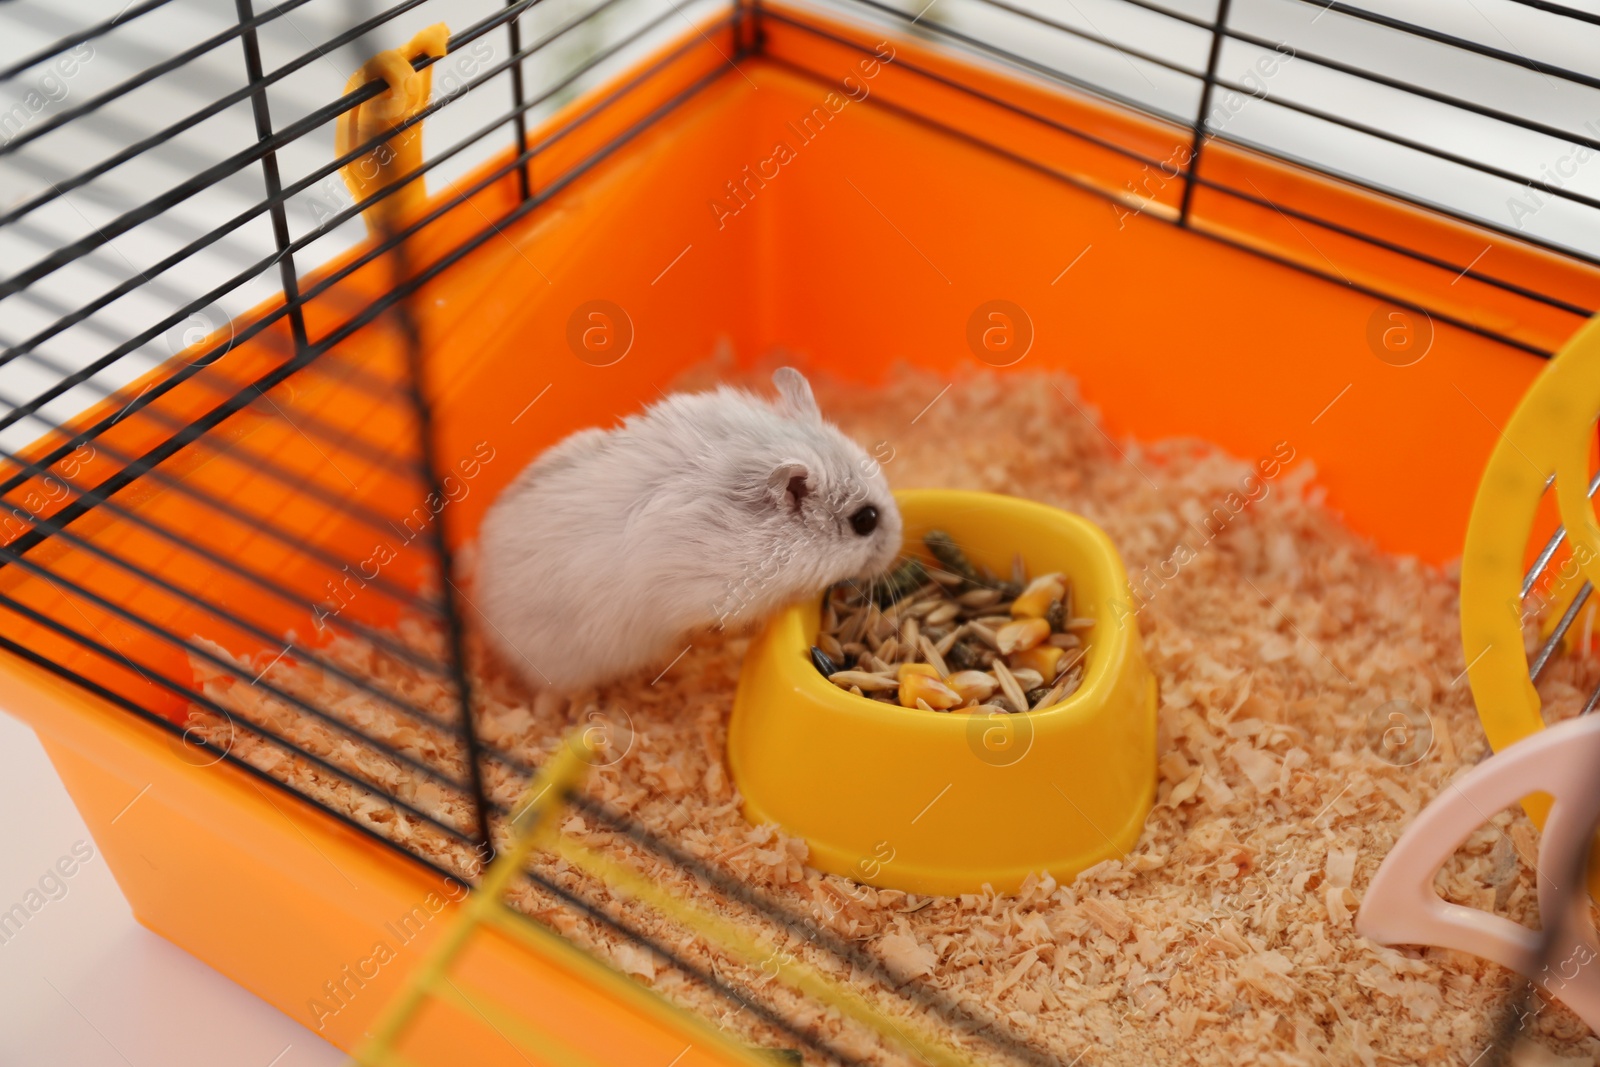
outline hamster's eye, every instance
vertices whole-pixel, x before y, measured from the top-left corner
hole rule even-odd
[[[878,513],[875,507],[868,505],[856,511],[850,518],[851,525],[856,534],[863,537],[870,535],[876,528],[878,520]]]

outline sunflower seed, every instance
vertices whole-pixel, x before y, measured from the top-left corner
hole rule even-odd
[[[831,676],[839,671],[839,665],[823,649],[817,646],[812,646],[810,650],[811,660],[818,671],[825,676]]]

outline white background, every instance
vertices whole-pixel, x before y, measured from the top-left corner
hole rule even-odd
[[[0,946],[0,1066],[17,1067],[328,1067],[345,1062],[338,1050],[194,958],[136,923],[99,851],[66,881],[67,894],[48,903],[14,936]],[[16,720],[0,714],[0,911],[12,907],[79,842],[93,841],[33,732]]]

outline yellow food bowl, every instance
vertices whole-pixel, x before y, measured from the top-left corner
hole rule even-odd
[[[821,598],[789,608],[770,622],[746,657],[729,727],[729,765],[750,821],[775,824],[808,841],[812,866],[875,886],[940,896],[982,891],[1015,892],[1030,872],[1048,872],[1062,883],[1104,859],[1123,856],[1135,844],[1154,797],[1156,777],[1156,684],[1142,651],[1123,566],[1109,538],[1080,516],[1026,500],[979,492],[921,490],[898,492],[908,551],[920,553],[923,535],[934,528],[948,532],[974,563],[1007,575],[1018,552],[1032,574],[1060,571],[1072,579],[1074,614],[1092,618],[1084,680],[1077,691],[1056,706],[1020,715],[941,713],[874,702],[828,683],[808,659],[820,622]]]

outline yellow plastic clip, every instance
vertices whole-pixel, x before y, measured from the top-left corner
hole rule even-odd
[[[340,115],[336,123],[336,152],[340,157],[411,118],[428,103],[431,95],[431,65],[418,72],[412,66],[413,59],[422,56],[441,58],[447,51],[449,28],[441,22],[419,32],[402,48],[385,51],[373,57],[352,75],[344,90],[348,94],[371,82],[382,80],[389,88]],[[408,177],[422,162],[422,123],[417,123],[340,168],[344,179],[357,203]],[[427,197],[423,178],[404,184],[363,211],[370,232],[376,235],[396,228],[420,209]]]

